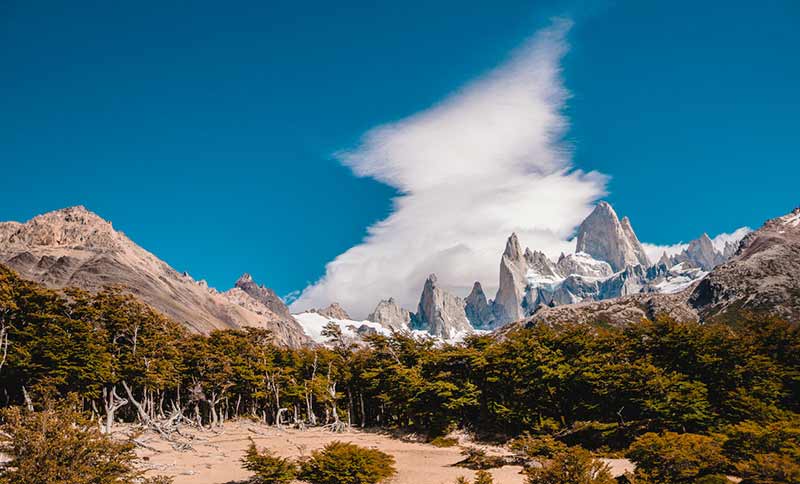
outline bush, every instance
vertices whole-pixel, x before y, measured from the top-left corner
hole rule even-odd
[[[2,424],[0,428],[0,451],[11,459],[0,472],[0,484],[84,484],[107,483],[121,484],[146,483],[166,483],[170,480],[162,477],[143,479],[143,473],[135,468],[136,457],[133,443],[116,441],[101,432],[97,425],[76,409],[75,399],[70,399],[57,405],[49,404],[41,411],[29,411],[16,406],[2,411]]]
[[[465,449],[461,452],[466,458],[458,462],[454,465],[474,470],[486,470],[501,467],[507,463],[504,458],[500,456],[494,456],[488,455],[486,451],[482,449],[474,447],[470,447]]]
[[[636,465],[636,477],[646,481],[666,484],[679,483],[694,483],[701,477],[718,474],[724,471],[726,463],[720,443],[712,437],[689,433],[679,434],[671,432],[666,432],[660,435],[653,433],[644,434],[631,445],[627,455]]]
[[[766,454],[756,454],[746,461],[741,462],[736,464],[736,468],[744,479],[741,484],[783,484],[796,483],[800,482],[800,460],[795,456],[785,454],[770,453]]]
[[[440,437],[433,438],[430,442],[430,444],[441,448],[452,447],[458,444],[458,440],[454,438]]]
[[[473,484],[493,484],[494,482],[491,474],[484,470],[477,470],[476,477]]]
[[[525,471],[527,484],[617,484],[611,475],[609,466],[601,461],[594,459],[591,453],[579,447],[572,447],[554,455],[552,459],[547,460],[542,463],[542,467],[531,467]]]
[[[509,442],[509,447],[516,453],[525,457],[533,458],[537,457],[550,458],[557,454],[566,450],[568,446],[549,435],[537,436],[533,436],[529,434],[525,434]]]
[[[394,457],[375,449],[369,449],[350,443],[335,441],[325,446],[322,450],[314,451],[309,459],[302,463],[300,478],[313,484],[374,484],[382,481],[396,474]]]
[[[254,483],[261,484],[286,484],[292,481],[295,477],[297,473],[296,464],[292,461],[288,459],[275,456],[272,452],[267,449],[259,452],[254,442],[251,439],[251,443],[245,455],[242,459],[243,467],[255,474]]]
[[[478,470],[475,477],[474,484],[493,484],[494,482],[491,474],[484,470]],[[456,479],[455,484],[470,484],[469,480],[462,476],[461,476]]]

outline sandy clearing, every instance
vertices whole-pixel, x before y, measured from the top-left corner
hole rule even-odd
[[[175,484],[225,484],[246,480],[251,475],[241,467],[240,460],[252,438],[259,448],[269,448],[281,456],[290,457],[308,456],[311,452],[334,440],[348,441],[363,446],[377,448],[394,456],[398,473],[390,482],[394,484],[452,484],[458,476],[474,477],[474,471],[452,465],[463,459],[460,447],[440,448],[424,443],[404,441],[385,434],[352,429],[344,433],[334,434],[318,428],[301,431],[292,429],[282,430],[244,421],[226,423],[221,432],[186,432],[195,438],[192,451],[178,452],[156,435],[146,434],[137,439],[159,452],[141,448],[137,450],[149,475],[167,475],[173,477]],[[506,466],[490,470],[497,484],[522,484],[524,480],[519,466]],[[608,459],[617,476],[629,468],[630,463],[623,459]],[[495,447],[485,447],[490,454],[503,450]]]

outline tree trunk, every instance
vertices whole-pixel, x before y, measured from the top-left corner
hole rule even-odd
[[[115,414],[117,410],[127,404],[129,401],[118,396],[115,385],[112,385],[110,393],[107,387],[103,387],[103,399],[106,416],[106,420],[104,432],[107,434],[111,434],[114,421]]]

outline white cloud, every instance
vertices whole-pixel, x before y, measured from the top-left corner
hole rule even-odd
[[[357,148],[336,155],[359,176],[372,177],[399,189],[391,216],[369,228],[366,239],[328,263],[323,279],[305,289],[291,308],[296,311],[338,301],[357,318],[365,317],[380,299],[393,296],[404,306],[415,311],[421,288],[428,273],[437,273],[441,285],[464,297],[475,280],[480,280],[490,298],[497,288],[499,258],[508,235],[515,230],[523,243],[554,256],[575,249],[567,240],[575,228],[591,210],[594,202],[605,193],[606,177],[596,172],[586,173],[572,169],[569,148],[561,139],[568,125],[561,113],[568,95],[560,75],[560,62],[568,47],[564,37],[572,24],[558,19],[527,42],[506,63],[450,96],[438,105],[400,121],[380,126],[366,133]]]
[[[653,263],[657,262],[665,251],[668,256],[670,256],[677,254],[688,248],[688,243],[681,243],[670,245],[658,245],[643,242],[642,245],[649,260]]]

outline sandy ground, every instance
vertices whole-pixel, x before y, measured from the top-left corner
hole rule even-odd
[[[139,447],[137,453],[144,459],[143,466],[149,470],[148,475],[166,475],[174,477],[175,484],[226,484],[245,480],[251,475],[241,467],[240,459],[248,446],[251,437],[259,448],[268,448],[285,457],[297,457],[306,455],[332,441],[339,440],[379,449],[394,456],[398,473],[390,482],[394,484],[452,484],[458,476],[473,477],[474,471],[452,465],[463,459],[460,447],[440,448],[427,444],[402,440],[383,434],[357,430],[351,430],[337,435],[320,429],[298,430],[281,430],[248,422],[228,422],[220,432],[194,432],[193,450],[179,452],[154,435],[145,434],[137,439],[158,452]],[[524,480],[519,466],[506,466],[490,470],[497,484],[521,484]],[[615,474],[621,474],[630,464],[620,458],[609,462],[615,470]],[[487,448],[490,453],[503,452],[498,448]]]

